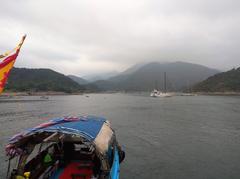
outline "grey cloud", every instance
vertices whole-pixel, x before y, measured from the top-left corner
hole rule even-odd
[[[0,50],[5,50],[15,44],[21,34],[27,33],[28,35],[24,48],[21,54],[21,61],[15,65],[30,67],[48,67],[67,74],[87,75],[89,74],[115,70],[120,71],[136,63],[155,61],[177,61],[179,60],[197,63],[224,70],[240,65],[239,39],[240,21],[240,2],[236,0],[167,0],[128,0],[114,1],[110,0],[94,1],[85,0],[81,1],[68,0],[58,1],[56,0],[46,1],[15,0],[2,2],[2,9],[0,12],[0,23],[3,24],[0,29],[1,36],[0,37]]]

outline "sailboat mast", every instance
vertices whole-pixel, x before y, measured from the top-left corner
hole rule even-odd
[[[164,72],[164,93],[166,93],[166,72]]]

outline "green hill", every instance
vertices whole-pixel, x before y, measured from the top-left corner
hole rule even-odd
[[[77,83],[68,77],[60,73],[54,71],[50,69],[35,69],[17,68],[13,68],[11,72],[6,86],[6,90],[13,91],[33,91],[37,92],[44,91],[53,91],[70,93],[75,92],[79,92],[85,90],[85,87],[82,86]]]
[[[240,92],[240,66],[239,68],[230,70],[230,71],[225,72],[216,74],[217,75],[212,76],[205,80],[199,83],[193,87],[193,91],[198,92]]]

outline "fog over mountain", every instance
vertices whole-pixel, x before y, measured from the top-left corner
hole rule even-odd
[[[157,62],[153,62],[144,65],[138,68],[130,73],[123,73],[114,77],[110,78],[107,80],[96,81],[94,84],[98,86],[100,89],[109,90],[115,90],[138,91],[149,91],[156,88],[163,90],[164,82],[164,71],[167,75],[167,87],[169,91],[180,91],[190,87],[195,84],[219,72],[219,70],[209,68],[201,65],[183,62],[161,63]]]
[[[81,85],[85,85],[86,84],[90,82],[80,77],[72,75],[68,75],[69,79],[70,78],[74,81]]]
[[[81,77],[83,78],[90,82],[93,82],[99,80],[106,80],[111,77],[115,76],[119,74],[119,72],[115,71],[111,71],[109,72],[96,74],[88,75]]]
[[[168,62],[183,61],[200,64],[225,71],[235,67],[240,66],[240,51],[238,50],[240,45],[240,1],[236,0],[200,0],[196,1],[184,0],[118,0],[114,1],[110,0],[93,1],[89,0],[74,1],[64,0],[43,0],[39,1],[23,0],[1,0],[0,23],[1,23],[0,34],[0,52],[4,52],[13,48],[24,33],[28,35],[18,59],[16,63],[16,67],[39,68],[49,68],[64,74],[70,74],[81,76],[95,75],[115,71],[121,72],[125,70],[130,66],[141,63],[148,63],[152,61],[163,62]]]

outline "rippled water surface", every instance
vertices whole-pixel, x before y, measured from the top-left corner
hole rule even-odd
[[[126,153],[126,158],[121,167],[121,178],[127,179],[142,178],[147,179],[151,178],[168,179],[201,179],[205,178],[210,179],[240,179],[240,97],[204,96],[178,96],[170,98],[151,98],[146,95],[118,94],[90,94],[89,97],[83,95],[75,96],[51,96],[50,100],[40,101],[38,97],[24,97],[8,100],[0,100],[0,174],[0,178],[4,178],[6,171],[7,162],[5,162],[4,147],[9,137],[25,128],[32,127],[53,117],[72,115],[84,115],[88,114],[92,115],[103,116],[110,120],[116,131],[119,142],[124,146]]]

